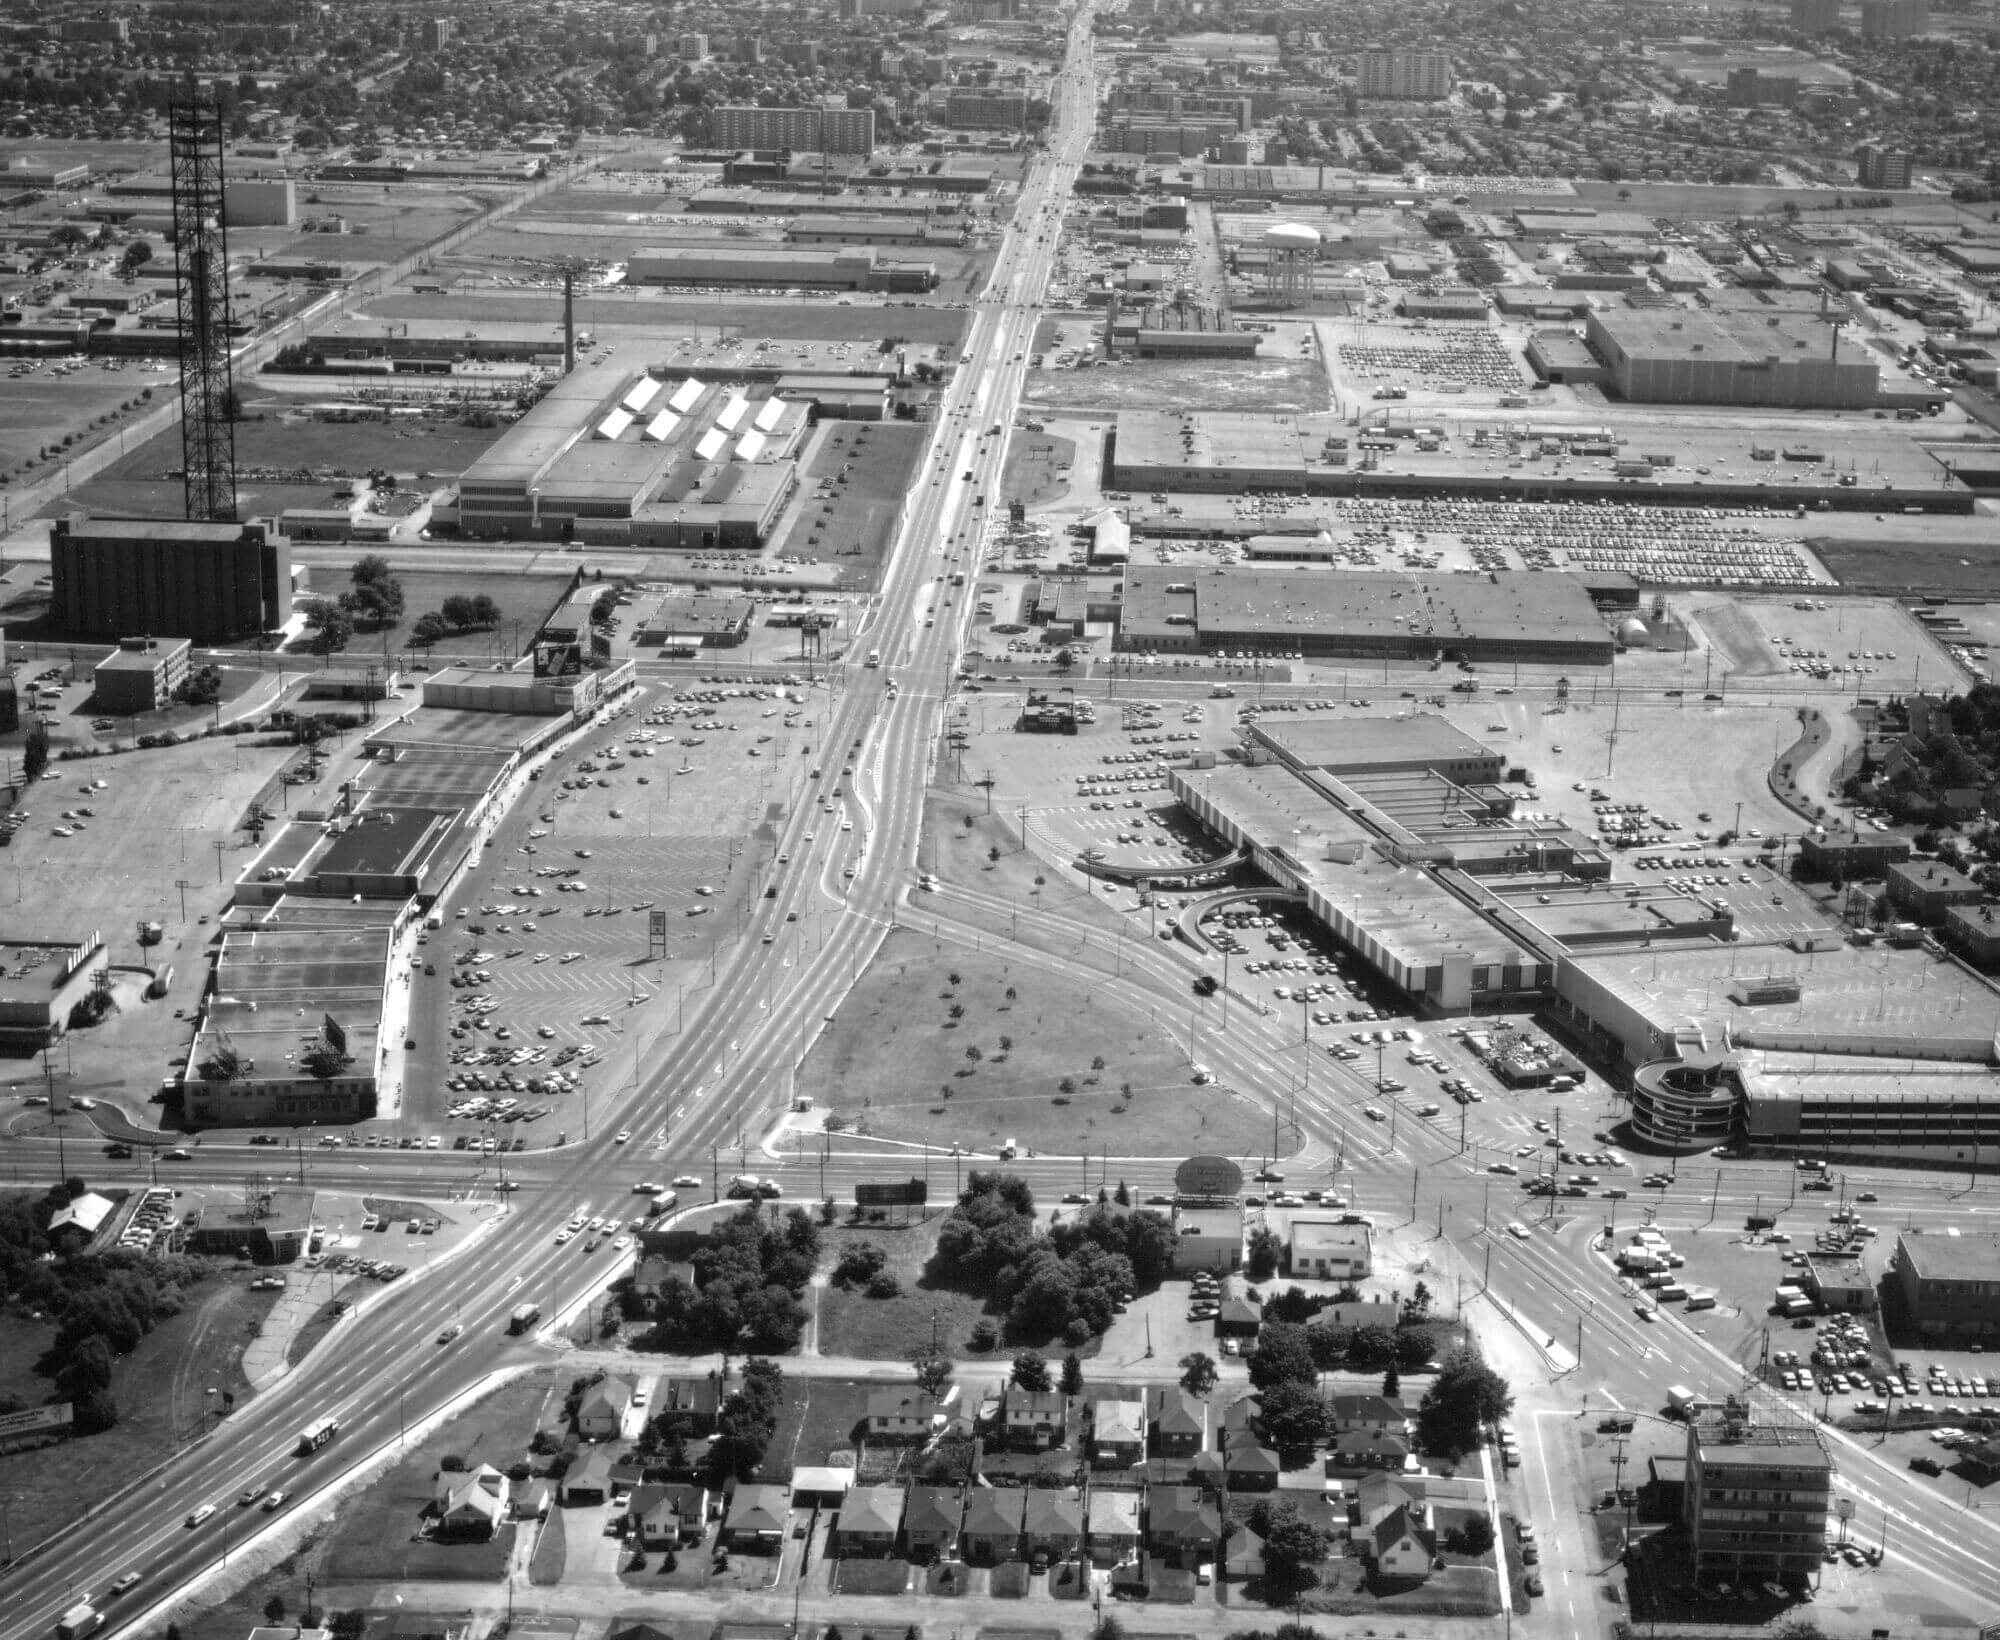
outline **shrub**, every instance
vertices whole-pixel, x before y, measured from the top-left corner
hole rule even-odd
[[[900,1281],[894,1273],[886,1270],[880,1270],[870,1278],[866,1287],[867,1296],[874,1299],[887,1299],[897,1297],[901,1292]]]

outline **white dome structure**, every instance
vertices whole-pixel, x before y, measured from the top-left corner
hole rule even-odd
[[[1272,247],[1283,246],[1305,250],[1316,250],[1322,242],[1322,236],[1317,230],[1307,225],[1298,223],[1279,223],[1268,229],[1264,235],[1265,243]]]
[[[1619,624],[1617,631],[1618,641],[1627,647],[1650,647],[1650,633],[1645,623],[1637,616],[1629,616]]]
[[[1287,307],[1295,307],[1312,295],[1314,287],[1314,266],[1319,256],[1323,236],[1315,229],[1302,223],[1284,222],[1270,226],[1262,236],[1266,254],[1266,292]]]

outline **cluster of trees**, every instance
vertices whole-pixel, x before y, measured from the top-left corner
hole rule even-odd
[[[1256,1350],[1248,1357],[1252,1380],[1260,1387],[1289,1379],[1311,1379],[1325,1371],[1343,1369],[1362,1372],[1413,1371],[1427,1366],[1437,1354],[1437,1337],[1429,1327],[1413,1322],[1393,1328],[1377,1324],[1350,1326],[1329,1320],[1303,1325],[1271,1318],[1268,1307]]]
[[[812,1276],[821,1246],[821,1229],[803,1209],[791,1208],[780,1217],[767,1217],[762,1203],[752,1202],[719,1226],[693,1256],[695,1285],[670,1276],[651,1299],[625,1288],[621,1298],[628,1320],[650,1316],[654,1324],[642,1341],[647,1348],[688,1352],[737,1347],[763,1352],[782,1352],[796,1346],[808,1319],[800,1298]]]
[[[394,625],[402,616],[405,603],[404,590],[384,556],[366,555],[356,562],[351,571],[351,587],[339,597],[340,607],[360,627],[377,630]]]
[[[472,595],[455,595],[444,600],[441,609],[418,616],[411,629],[411,641],[423,646],[429,646],[456,632],[471,630],[490,630],[499,624],[501,612],[494,599],[484,594]]]
[[[1036,1221],[1033,1195],[1026,1181],[1011,1175],[974,1172],[940,1233],[932,1272],[943,1282],[986,1295],[1016,1337],[1031,1341],[1060,1338],[1075,1347],[1104,1332],[1125,1296],[1156,1284],[1170,1269],[1174,1234],[1165,1220],[1151,1213],[1118,1213],[1105,1206],[1044,1231]]]
[[[1484,1427],[1501,1422],[1511,1410],[1514,1398],[1504,1379],[1487,1366],[1470,1345],[1455,1349],[1445,1357],[1420,1405],[1417,1421],[1419,1439],[1426,1452],[1456,1458],[1478,1448]]]
[[[210,706],[219,702],[222,689],[222,674],[220,668],[212,664],[205,664],[190,670],[175,691],[175,698],[184,704],[199,706]]]
[[[871,1298],[892,1298],[900,1294],[900,1282],[894,1273],[887,1269],[887,1253],[877,1244],[866,1240],[846,1245],[836,1262],[831,1278],[834,1285],[844,1288],[861,1288]]]
[[[708,1484],[719,1487],[732,1481],[752,1479],[759,1473],[782,1410],[784,1379],[777,1362],[754,1356],[744,1363],[739,1386],[724,1398],[717,1415],[715,1434],[700,1462],[699,1474]],[[678,1477],[698,1472],[688,1453],[696,1432],[692,1419],[682,1410],[658,1414],[645,1425],[635,1449],[642,1459],[659,1459],[662,1473]]]
[[[1383,1394],[1400,1394],[1400,1372],[1428,1364],[1436,1348],[1430,1330],[1419,1326],[1347,1328],[1324,1322],[1308,1326],[1267,1320],[1260,1331],[1257,1348],[1246,1358],[1252,1383],[1260,1392],[1262,1433],[1271,1446],[1288,1451],[1310,1450],[1334,1435],[1331,1407],[1318,1391],[1320,1373],[1333,1367],[1383,1371]],[[1455,1373],[1446,1399],[1461,1402],[1469,1393],[1475,1405],[1484,1410],[1493,1404],[1492,1385],[1505,1397],[1505,1385],[1462,1349],[1448,1356],[1439,1376],[1441,1382],[1447,1369]],[[1182,1383],[1193,1393],[1204,1393],[1215,1381],[1215,1364],[1204,1354],[1184,1357]],[[1462,1445],[1437,1445],[1425,1436],[1428,1450],[1454,1454],[1476,1443],[1479,1418],[1490,1415],[1483,1410],[1472,1417],[1473,1441]],[[1445,1416],[1437,1424],[1438,1438],[1456,1440],[1461,1432]],[[1467,1362],[1492,1381],[1491,1386],[1468,1376]],[[1423,1404],[1428,1409],[1437,1393],[1435,1385]],[[1419,1430],[1424,1431],[1424,1414],[1420,1411]]]
[[[52,1381],[57,1398],[74,1403],[76,1433],[86,1435],[113,1427],[119,1418],[111,1387],[115,1358],[129,1353],[162,1321],[181,1312],[183,1291],[206,1273],[199,1262],[177,1258],[155,1258],[124,1250],[89,1256],[58,1257],[46,1234],[50,1219],[87,1190],[85,1180],[73,1177],[39,1197],[23,1193],[0,1198],[0,1306],[47,1315],[56,1321],[56,1335],[35,1370]],[[0,1412],[24,1410],[21,1397],[0,1395]]]

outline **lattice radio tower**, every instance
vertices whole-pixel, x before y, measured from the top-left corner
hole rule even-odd
[[[173,103],[169,111],[172,200],[175,240],[185,511],[188,521],[225,522],[236,519],[237,501],[233,422],[234,395],[231,370],[227,241],[223,220],[223,128],[220,108],[207,97]]]

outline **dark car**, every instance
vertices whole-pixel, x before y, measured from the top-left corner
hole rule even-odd
[[[1524,1592],[1531,1597],[1541,1597],[1544,1593],[1544,1585],[1539,1575],[1531,1572],[1524,1581]]]
[[[1918,1473],[1932,1477],[1940,1476],[1943,1468],[1935,1458],[1920,1454],[1909,1459],[1909,1468]]]

